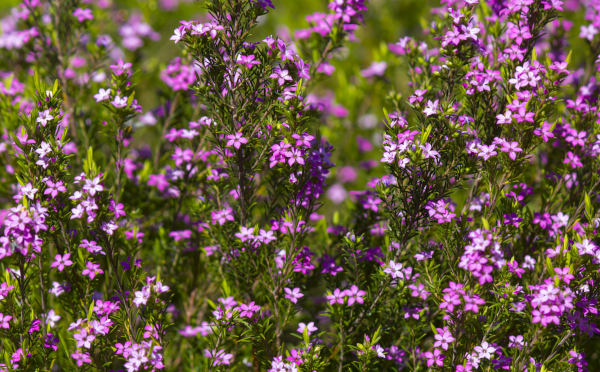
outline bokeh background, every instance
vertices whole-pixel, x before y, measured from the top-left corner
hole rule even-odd
[[[332,63],[335,68],[334,74],[322,79],[317,85],[312,99],[328,103],[333,108],[324,116],[320,131],[335,148],[333,160],[337,167],[331,171],[329,183],[331,187],[323,212],[330,216],[351,199],[345,197],[349,191],[363,189],[370,178],[381,175],[383,170],[379,163],[384,102],[389,91],[408,92],[400,60],[388,52],[387,44],[397,41],[402,36],[419,36],[427,22],[427,17],[433,7],[440,6],[440,2],[417,0],[370,0],[364,24],[355,34],[355,39],[337,53]],[[138,74],[136,95],[145,111],[149,111],[161,104],[163,95],[169,89],[160,79],[160,71],[172,60],[181,54],[181,49],[168,39],[181,20],[205,19],[205,12],[201,2],[189,0],[92,0],[97,6],[119,10],[110,12],[112,19],[94,19],[94,26],[98,32],[108,34],[117,44],[121,43],[124,60],[131,62]],[[313,13],[327,10],[328,0],[274,0],[275,9],[263,18],[253,38],[260,40],[266,36],[276,34],[284,38],[291,38],[297,30],[308,27],[306,16]],[[387,61],[385,77],[375,76],[366,78],[360,73],[373,63]],[[141,43],[134,48],[128,48],[128,38],[135,38],[140,25],[148,25],[152,31],[152,37],[139,36]],[[12,9],[21,2],[16,0],[1,0],[0,5],[0,15],[3,19],[10,15]],[[151,141],[156,137],[151,128],[142,128],[135,138]],[[149,131],[145,137],[142,131]],[[80,3],[91,3],[85,0]]]

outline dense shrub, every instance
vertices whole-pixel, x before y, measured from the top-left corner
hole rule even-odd
[[[3,130],[0,144],[2,212],[0,216],[0,370],[116,370],[421,371],[596,371],[600,366],[598,315],[600,248],[596,235],[599,223],[600,114],[598,104],[600,60],[600,2],[549,0],[446,0],[437,5],[408,1],[405,8],[392,1],[333,0],[291,31],[282,26],[275,6],[300,11],[304,4],[263,0],[155,1],[23,0],[0,20],[0,116]],[[411,33],[391,41],[389,28]],[[417,14],[428,14],[421,29],[415,28]],[[396,20],[385,11],[403,13]]]

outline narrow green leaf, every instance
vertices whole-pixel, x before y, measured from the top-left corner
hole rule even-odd
[[[482,217],[481,220],[482,218],[482,223],[485,229],[488,230],[490,229],[490,227],[489,223],[486,218]]]
[[[546,264],[548,271],[551,275],[555,275],[555,271],[551,260],[550,257],[547,256],[545,262],[546,260]]]
[[[584,195],[585,213],[588,220],[588,222],[592,222],[594,214],[592,205],[590,197],[588,193],[586,192],[585,191]]]

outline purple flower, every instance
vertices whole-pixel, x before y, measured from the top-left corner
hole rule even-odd
[[[524,345],[525,345],[523,336],[521,335],[514,336],[512,335],[508,337],[510,342],[509,342],[508,346],[512,348],[516,348],[520,350],[521,350]]]
[[[269,8],[275,9],[271,0],[250,0],[250,2],[259,6],[264,10],[268,10],[266,9]]]

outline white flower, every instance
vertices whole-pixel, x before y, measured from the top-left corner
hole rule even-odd
[[[57,321],[61,319],[61,317],[57,315],[53,309],[49,311],[46,317],[46,323],[52,328],[54,327]]]
[[[146,304],[150,295],[149,291],[145,290],[141,290],[143,291],[136,291],[135,293],[135,297],[133,301],[138,307]]]
[[[112,102],[111,103],[114,107],[118,108],[122,108],[127,106],[127,97],[125,97],[115,96]]]
[[[174,34],[169,39],[175,43],[178,43],[185,35],[185,31],[183,31],[179,28],[177,28],[174,30]]]
[[[474,349],[478,354],[479,359],[486,359],[491,360],[492,356],[492,354],[494,354],[496,350],[493,346],[489,345],[488,342],[484,341],[485,342],[482,342],[481,346],[476,346]]]
[[[42,125],[42,126],[46,126],[47,122],[55,118],[50,114],[50,110],[44,110],[43,112],[39,113],[39,115],[36,121]]]
[[[101,88],[98,93],[94,95],[94,97],[98,103],[99,102],[104,101],[110,97],[111,89],[103,89]]]

